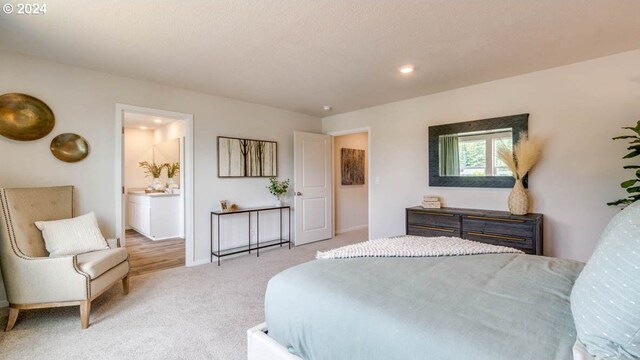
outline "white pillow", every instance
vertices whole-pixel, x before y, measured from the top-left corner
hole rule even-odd
[[[100,230],[94,212],[73,218],[54,221],[39,221],[35,222],[36,227],[41,230],[45,243],[45,245],[50,257],[59,257],[84,253],[92,251],[108,249],[108,245]]]

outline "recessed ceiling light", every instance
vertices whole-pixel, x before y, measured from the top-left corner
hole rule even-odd
[[[139,129],[144,130],[148,129],[148,127],[144,126],[140,126]]]
[[[328,105],[324,105],[323,108],[323,110],[327,111],[331,111],[332,110],[332,106]]]
[[[413,65],[408,64],[408,65],[401,66],[399,69],[400,72],[404,74],[409,74],[415,71],[415,66]]]
[[[164,121],[161,119],[154,119],[154,122],[158,124],[162,123]]]

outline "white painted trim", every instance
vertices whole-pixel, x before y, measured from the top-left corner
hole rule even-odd
[[[340,136],[353,134],[357,133],[361,133],[365,132],[370,133],[371,129],[370,127],[360,127],[362,128],[358,128],[343,130],[334,131],[326,133],[327,135],[334,136]]]
[[[194,210],[194,135],[193,115],[189,114],[131,105],[116,103],[115,126],[115,167],[114,172],[116,185],[115,189],[116,207],[115,230],[125,242],[124,233],[122,203],[122,159],[123,155],[122,150],[122,137],[123,115],[125,111],[171,118],[185,121],[186,125],[185,144],[184,184],[185,192],[185,237],[185,260],[186,266],[193,266],[201,263],[196,263],[195,256],[195,240],[194,225],[195,221]]]
[[[365,229],[369,228],[367,224],[363,224],[365,225],[360,225],[347,228],[343,229],[336,230],[336,234],[342,234],[348,232]]]
[[[186,266],[190,267],[202,265],[211,263],[211,259],[210,258],[206,258],[204,259],[200,259],[192,261],[191,263],[186,265]]]
[[[338,136],[347,135],[366,132],[368,134],[367,139],[367,151],[368,155],[367,159],[368,167],[367,172],[368,210],[368,224],[367,226],[370,230],[371,226],[372,216],[372,203],[371,199],[372,193],[372,146],[371,147],[372,139],[372,134],[371,127],[363,127],[359,128],[327,132],[326,134],[334,137]],[[332,169],[336,168],[335,167],[335,156],[332,157]],[[334,206],[333,213],[335,213],[335,198],[333,204]],[[369,241],[371,238],[371,232],[369,232],[368,237]],[[332,183],[336,179],[332,177]],[[333,183],[332,186],[336,186]],[[335,228],[335,222],[334,225]]]
[[[266,323],[262,323],[248,330],[247,331],[247,360],[301,360],[301,358],[289,352],[287,348],[278,343],[267,334],[267,328]]]

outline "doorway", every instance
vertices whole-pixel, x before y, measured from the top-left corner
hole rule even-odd
[[[369,239],[369,159],[369,134],[368,129],[333,134],[333,161],[334,167],[333,171],[334,177],[333,181],[334,187],[334,223],[336,235],[348,234],[361,239]]]
[[[134,276],[186,265],[193,261],[193,226],[192,153],[192,116],[160,110],[136,107],[125,105],[117,105],[116,126],[120,131],[116,148],[116,169],[121,169],[116,179],[118,185],[117,206],[117,231],[130,255],[131,275]]]

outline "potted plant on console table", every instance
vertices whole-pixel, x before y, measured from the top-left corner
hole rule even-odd
[[[269,185],[267,185],[269,192],[273,195],[277,197],[276,207],[282,206],[282,202],[280,197],[288,192],[289,184],[290,180],[288,179],[284,181],[280,182],[276,177],[269,177]]]

